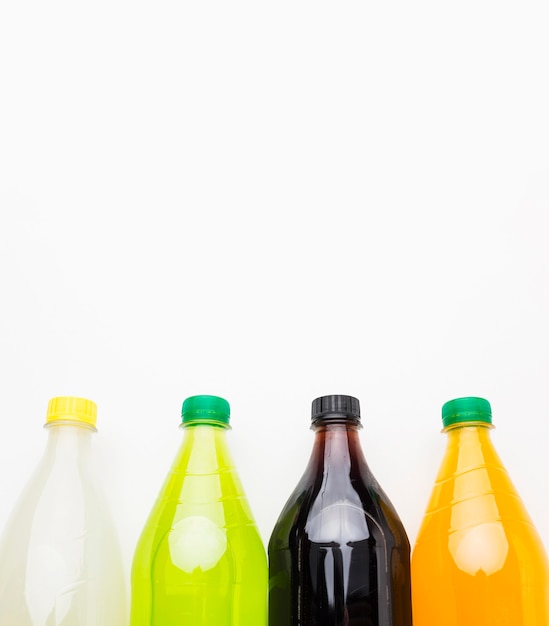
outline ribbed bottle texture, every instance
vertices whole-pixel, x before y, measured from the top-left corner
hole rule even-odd
[[[266,626],[267,568],[265,551],[226,442],[226,423],[196,414],[186,426],[183,442],[141,536],[135,553],[132,571],[132,601],[131,626]]]
[[[447,428],[448,444],[417,539],[412,556],[412,589],[414,626],[547,626],[549,622],[549,569],[543,544],[491,441],[489,423],[474,420],[451,423]]]
[[[127,622],[127,603],[122,564],[116,534],[106,502],[96,482],[91,455],[91,438],[95,430],[96,407],[94,402],[82,398],[62,397],[50,400],[47,417],[48,441],[44,455],[12,513],[0,542],[0,626],[125,626]]]
[[[269,545],[270,598],[269,609],[269,626],[411,626],[410,577],[410,546],[403,526],[392,504],[372,474],[363,455],[358,434],[360,419],[358,400],[349,396],[326,396],[313,401],[312,421],[315,438],[312,454],[305,472],[281,513],[272,533]]]

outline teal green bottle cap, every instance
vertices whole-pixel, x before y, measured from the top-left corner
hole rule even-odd
[[[183,403],[181,416],[183,425],[198,424],[208,424],[228,426],[230,418],[230,405],[226,400],[220,397],[208,395],[198,395],[187,398]]]
[[[492,413],[490,403],[485,399],[478,397],[464,397],[451,400],[445,403],[442,408],[442,421],[445,428],[457,424],[465,422],[482,422],[492,424]]]

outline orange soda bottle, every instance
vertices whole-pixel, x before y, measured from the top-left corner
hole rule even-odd
[[[412,597],[414,626],[549,626],[549,566],[543,544],[490,439],[492,424],[490,403],[483,398],[467,397],[449,401],[442,408],[443,432],[448,434],[448,444],[412,554]]]

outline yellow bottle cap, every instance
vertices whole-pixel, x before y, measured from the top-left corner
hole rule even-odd
[[[46,418],[46,424],[60,420],[75,421],[84,423],[95,427],[97,414],[97,406],[95,402],[84,398],[63,396],[53,398],[49,401]]]

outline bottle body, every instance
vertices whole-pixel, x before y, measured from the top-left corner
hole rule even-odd
[[[269,544],[269,626],[411,626],[409,546],[408,538],[395,510],[369,469],[360,447],[357,426],[349,423],[336,423],[316,427],[314,448],[307,469],[283,510],[274,528]]]
[[[546,626],[549,622],[549,571],[543,544],[491,441],[489,424],[465,424],[451,428],[448,432],[448,446],[417,538],[412,557],[412,593],[415,626]]]
[[[184,440],[137,545],[132,568],[132,599],[131,626],[266,626],[267,567],[264,547],[247,502],[225,440],[225,429],[215,425],[193,425],[185,429]]]
[[[89,464],[90,428],[83,424],[67,423],[50,425],[48,444],[43,458],[21,496],[7,524],[0,546],[0,625],[5,626],[120,626],[127,623],[125,585],[117,538],[104,498],[95,483]]]

